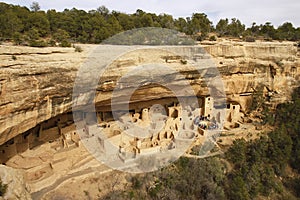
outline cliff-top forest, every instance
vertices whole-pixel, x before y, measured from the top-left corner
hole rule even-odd
[[[12,41],[17,45],[26,45],[39,47],[60,45],[61,46],[69,46],[73,43],[100,43],[104,40],[120,32],[137,28],[148,27],[157,27],[173,29],[191,36],[196,40],[200,41],[204,39],[214,40],[218,37],[225,36],[242,38],[247,41],[252,42],[257,38],[267,40],[287,40],[296,41],[300,40],[300,28],[294,27],[292,23],[286,22],[276,28],[269,22],[259,25],[253,22],[252,26],[247,28],[239,19],[222,19],[214,26],[205,13],[195,13],[190,17],[184,18],[180,17],[176,19],[172,16],[167,14],[161,14],[147,13],[142,10],[138,9],[135,13],[127,14],[117,11],[111,11],[103,5],[94,10],[87,11],[74,8],[70,10],[69,9],[59,12],[53,9],[45,11],[41,10],[38,2],[33,2],[30,8],[24,7],[17,5],[12,5],[0,2],[0,41]]]

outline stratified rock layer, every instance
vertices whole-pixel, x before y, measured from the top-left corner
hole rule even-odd
[[[17,135],[26,131],[40,123],[53,117],[72,110],[72,96],[74,81],[78,70],[96,47],[95,45],[82,45],[83,53],[75,52],[73,48],[36,48],[1,45],[0,50],[0,145]],[[297,47],[292,43],[288,43],[270,42],[266,43],[258,42],[253,43],[231,42],[222,42],[218,43],[210,43],[202,44],[205,49],[212,57],[222,76],[228,100],[240,103],[243,110],[246,110],[249,104],[249,96],[260,84],[264,85],[266,90],[272,95],[272,100],[279,103],[288,99],[293,88],[299,84],[300,64]],[[111,65],[119,66],[118,70],[113,70],[103,76],[103,80],[97,88],[98,92],[96,97],[97,105],[108,105],[110,100],[115,81],[122,76],[121,70],[140,63],[130,63],[130,60],[121,60]],[[207,88],[199,82],[199,78],[188,64],[184,64],[184,61],[179,60],[182,74],[193,84],[193,87],[200,91],[199,95],[207,95]],[[156,95],[157,99],[161,93],[161,98],[166,97],[165,89],[157,86],[152,86],[139,89],[136,93],[135,101],[143,101],[152,90]],[[149,57],[152,56],[150,52]]]

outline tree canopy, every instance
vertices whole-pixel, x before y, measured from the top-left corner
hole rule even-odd
[[[94,10],[87,11],[74,8],[70,9],[66,9],[61,12],[51,9],[47,11],[41,10],[38,2],[33,2],[29,8],[24,7],[17,5],[13,5],[0,2],[0,41],[11,40],[18,44],[28,45],[32,44],[39,45],[50,45],[63,42],[98,43],[120,32],[137,28],[150,27],[158,27],[172,29],[179,31],[191,36],[197,40],[202,40],[207,38],[210,33],[216,33],[220,36],[240,37],[242,36],[263,37],[268,39],[287,40],[296,41],[300,39],[300,27],[296,28],[289,22],[285,22],[276,29],[270,22],[266,22],[263,26],[253,23],[252,27],[246,29],[245,25],[238,19],[234,18],[230,20],[221,18],[215,27],[205,13],[193,13],[191,17],[180,17],[176,20],[173,16],[166,14],[147,13],[139,8],[135,13],[128,14],[117,11],[111,11],[103,5]]]

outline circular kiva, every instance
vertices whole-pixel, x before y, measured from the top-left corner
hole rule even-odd
[[[219,73],[212,60],[202,47],[191,45],[182,45],[182,34],[172,30],[156,28],[134,30],[117,35],[107,40],[113,44],[117,41],[122,45],[110,45],[107,41],[95,48],[86,61],[79,69],[73,89],[73,104],[72,108],[74,121],[83,145],[97,159],[112,168],[128,172],[139,173],[153,171],[169,164],[177,159],[185,153],[196,139],[202,136],[203,143],[200,151],[201,155],[209,153],[214,146],[225,116],[225,94],[222,80]],[[160,37],[163,45],[157,46],[138,45],[140,46],[129,45],[134,41],[140,40],[141,32],[148,41],[154,41],[154,36],[156,45]],[[206,88],[209,95],[201,96],[199,90],[200,81],[201,85],[200,89]],[[172,40],[172,47],[164,41]],[[178,37],[178,45],[173,45]],[[192,75],[194,82],[190,81]],[[205,130],[207,134],[201,135]],[[195,83],[197,79],[199,83]]]

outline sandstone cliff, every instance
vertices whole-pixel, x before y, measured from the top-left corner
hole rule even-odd
[[[41,48],[19,47],[4,45],[0,45],[0,52],[0,145],[17,135],[26,131],[40,123],[67,111],[71,111],[73,86],[77,71],[88,56],[96,47],[92,45],[81,45],[83,48],[83,53],[75,52],[73,48]],[[222,76],[228,100],[238,102],[245,111],[251,100],[250,94],[261,84],[265,85],[266,89],[272,97],[273,101],[279,102],[288,99],[291,90],[299,83],[300,63],[297,47],[290,43],[286,43],[270,42],[266,43],[258,42],[252,43],[230,42],[223,42],[219,43],[208,43],[202,44],[206,51],[211,54]],[[111,91],[114,85],[114,81],[122,76],[120,72],[130,65],[124,60],[114,64],[119,66],[118,70],[113,70],[106,74],[102,83],[98,86],[98,90],[101,95],[96,97],[96,100],[99,105],[109,102]],[[181,70],[187,79],[194,82],[194,87],[202,88],[205,92],[205,86],[195,80],[200,77],[193,76],[194,71],[186,66],[189,65],[183,65]],[[139,91],[138,97],[145,97],[151,91],[159,96],[163,90],[146,87]],[[140,101],[138,98],[134,101]]]
[[[94,47],[87,46],[82,53],[75,52],[73,48],[36,48],[8,46],[0,46],[0,53],[1,60],[0,69],[0,129],[1,135],[0,144],[21,133],[35,126],[39,123],[59,114],[71,109],[72,92],[73,84],[77,70],[86,57],[89,50]]]

